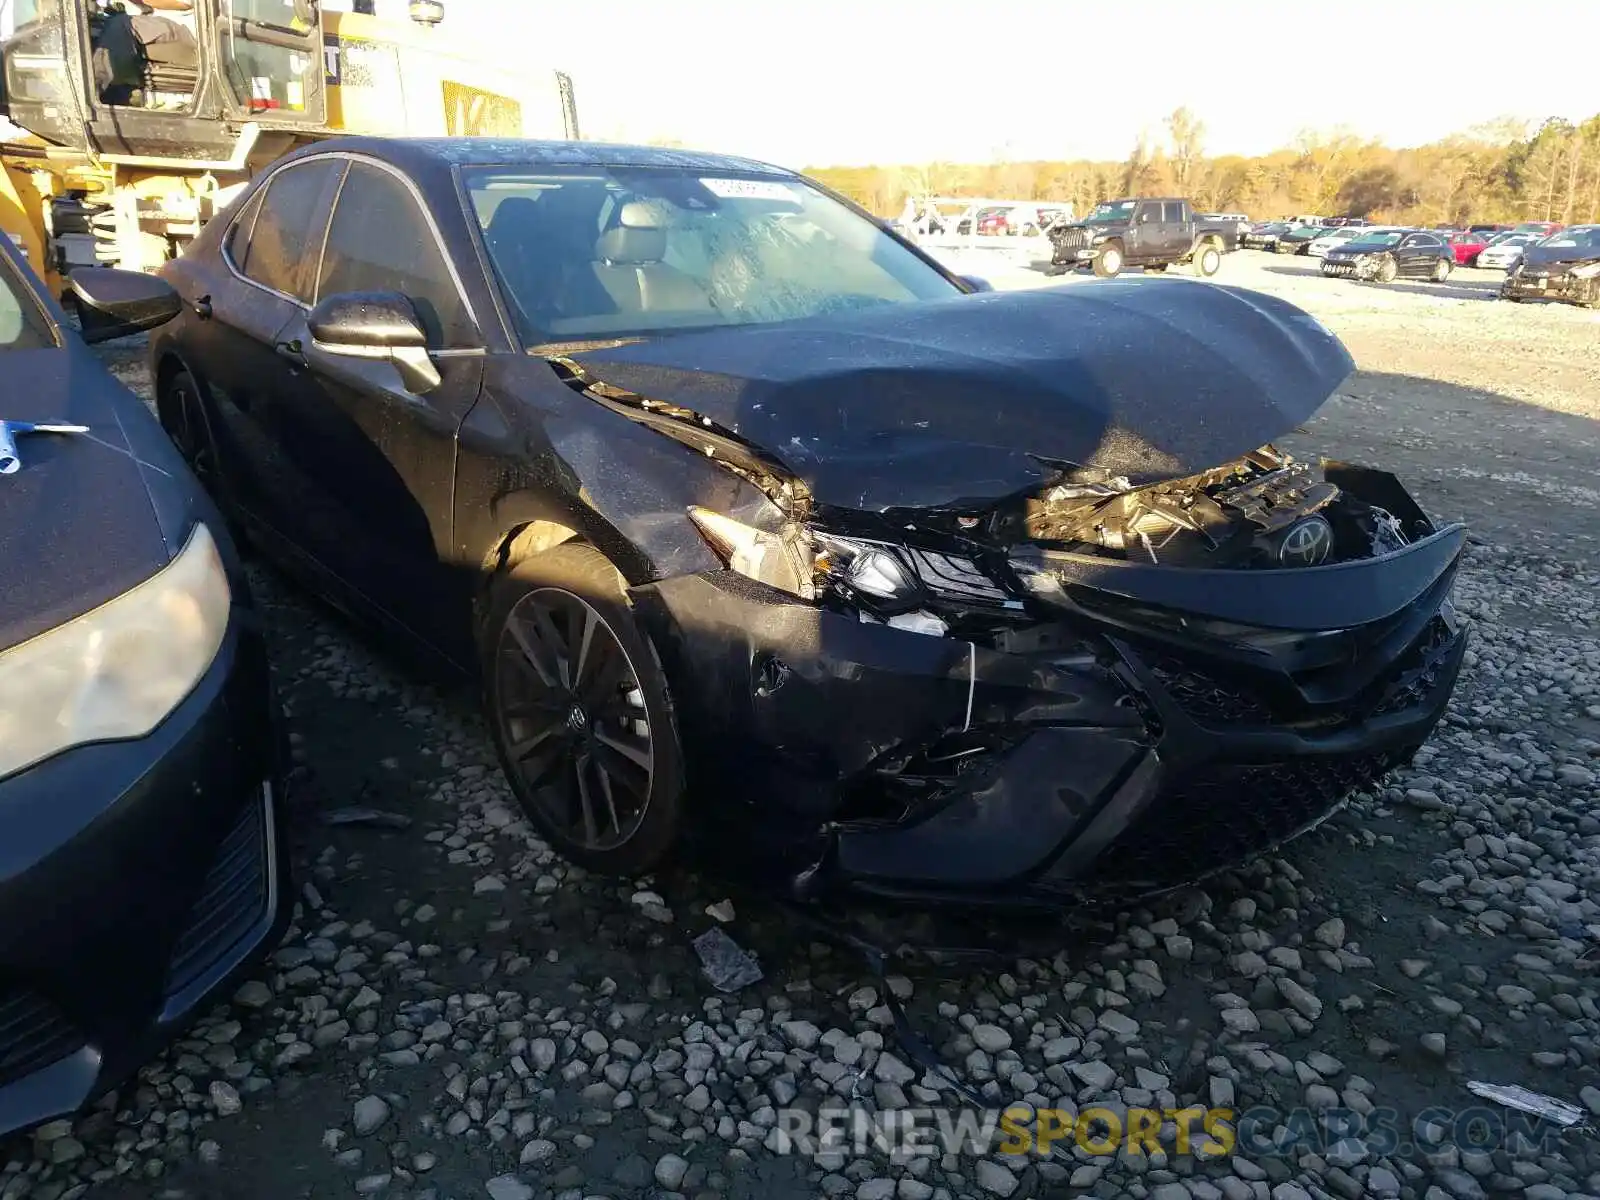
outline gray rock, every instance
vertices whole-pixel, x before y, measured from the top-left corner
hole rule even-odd
[[[855,1193],[856,1200],[888,1200],[895,1195],[896,1188],[896,1182],[893,1178],[885,1177],[874,1177],[861,1182],[857,1187]]]
[[[506,1174],[490,1179],[485,1186],[491,1200],[533,1200],[535,1189],[524,1183],[516,1175]]]
[[[816,1046],[821,1036],[821,1032],[817,1026],[810,1021],[797,1020],[782,1022],[779,1027],[788,1041],[799,1049],[810,1050]]]
[[[654,1169],[654,1178],[658,1184],[670,1191],[678,1190],[689,1170],[689,1163],[684,1158],[672,1153],[667,1153],[657,1160]]]
[[[1220,1015],[1224,1027],[1235,1034],[1248,1034],[1258,1032],[1261,1027],[1260,1020],[1252,1009],[1246,1008],[1223,1009]]]
[[[1097,1018],[1097,1026],[1120,1038],[1131,1038],[1137,1035],[1140,1027],[1138,1022],[1119,1010],[1108,1009],[1101,1012]]]
[[[987,1053],[994,1054],[1010,1048],[1012,1044],[1011,1035],[1004,1029],[992,1024],[978,1024],[971,1031],[971,1036],[975,1044]]]
[[[912,1082],[917,1078],[917,1072],[890,1053],[885,1052],[880,1054],[874,1067],[874,1073],[877,1078],[894,1084],[903,1086]]]
[[[233,1002],[239,1006],[251,1009],[261,1009],[272,1002],[273,994],[270,988],[261,980],[248,980],[233,995]]]
[[[548,1038],[536,1038],[528,1044],[528,1057],[537,1072],[549,1071],[554,1065],[557,1058],[557,1047],[554,1041]]]
[[[391,1112],[389,1104],[379,1096],[368,1095],[357,1102],[354,1106],[352,1116],[352,1124],[357,1136],[366,1136],[376,1131],[389,1119]]]
[[[1071,1064],[1070,1070],[1084,1085],[1097,1091],[1105,1091],[1112,1087],[1116,1080],[1116,1072],[1110,1065],[1099,1059]]]
[[[1018,1187],[1018,1179],[1009,1169],[990,1159],[982,1159],[977,1162],[974,1174],[979,1188],[990,1194],[1008,1198]]]
[[[1430,1055],[1436,1058],[1444,1058],[1447,1050],[1446,1038],[1442,1033],[1432,1032],[1421,1036],[1419,1040],[1422,1049]]]
[[[1447,1167],[1433,1170],[1433,1181],[1459,1200],[1484,1200],[1485,1194],[1483,1187],[1473,1176],[1461,1170]]]
[[[525,1166],[534,1165],[552,1158],[556,1154],[557,1150],[555,1143],[545,1139],[534,1139],[524,1146],[519,1157],[519,1163]]]
[[[1371,1153],[1365,1144],[1358,1138],[1351,1137],[1342,1139],[1329,1147],[1324,1156],[1333,1165],[1347,1170],[1365,1161]]]
[[[1342,919],[1335,917],[1324,922],[1317,927],[1313,935],[1315,939],[1323,945],[1336,950],[1344,945],[1346,934],[1345,924]]]
[[[1590,1085],[1582,1088],[1579,1093],[1579,1098],[1594,1116],[1600,1117],[1600,1088]]]
[[[1277,991],[1296,1011],[1313,1022],[1320,1018],[1323,1010],[1322,1001],[1293,979],[1283,975],[1276,980]]]
[[[1366,1188],[1370,1194],[1380,1197],[1397,1197],[1401,1190],[1401,1182],[1395,1174],[1386,1168],[1374,1166],[1369,1172],[1366,1179]]]
[[[233,1085],[224,1080],[214,1080],[209,1085],[208,1092],[213,1105],[219,1116],[225,1117],[235,1115],[242,1110],[242,1102],[237,1091]]]

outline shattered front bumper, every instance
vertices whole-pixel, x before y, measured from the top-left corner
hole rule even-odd
[[[1579,303],[1591,302],[1600,299],[1600,279],[1578,277],[1568,273],[1558,274],[1525,270],[1508,276],[1502,284],[1501,295],[1506,298],[1523,299],[1551,299]]]
[[[671,683],[702,826],[721,832],[753,874],[795,896],[817,896],[843,888],[916,900],[1060,906],[1093,891],[1157,891],[1231,864],[1292,837],[1327,816],[1351,791],[1370,786],[1424,742],[1445,709],[1466,646],[1447,601],[1465,533],[1453,527],[1377,561],[1291,571],[1229,572],[1091,569],[1064,555],[1062,605],[1039,605],[1038,647],[1025,653],[893,628],[813,606],[729,572],[680,577],[635,589],[635,601],[660,651]],[[1156,576],[1163,580],[1145,604],[1118,593],[1144,590]],[[1209,623],[1232,632],[1219,638],[1183,627]],[[1265,625],[1239,623],[1249,611],[1268,614]],[[1227,591],[1209,575],[1231,575]]]

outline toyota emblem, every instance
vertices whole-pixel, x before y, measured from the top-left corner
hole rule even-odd
[[[1288,567],[1301,567],[1318,565],[1325,561],[1333,548],[1333,532],[1327,520],[1320,516],[1311,516],[1294,525],[1288,530],[1279,546],[1278,556],[1281,564]]]

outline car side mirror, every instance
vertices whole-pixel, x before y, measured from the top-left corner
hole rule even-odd
[[[993,285],[987,280],[981,277],[969,275],[963,275],[957,277],[975,293],[985,293],[994,291]]]
[[[314,348],[332,355],[392,361],[406,389],[413,394],[425,394],[440,386],[441,375],[428,354],[427,336],[412,301],[403,294],[388,292],[349,292],[326,297],[313,308],[307,320]]]
[[[93,344],[146,331],[166,323],[183,309],[182,299],[174,288],[163,279],[143,273],[110,268],[90,267],[75,269],[70,276],[70,288],[77,302],[83,341]]]

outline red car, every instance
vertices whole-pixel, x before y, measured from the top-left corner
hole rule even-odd
[[[1475,264],[1480,253],[1484,250],[1491,235],[1484,232],[1465,231],[1451,234],[1447,240],[1453,252],[1456,264],[1460,266],[1471,266]]]

